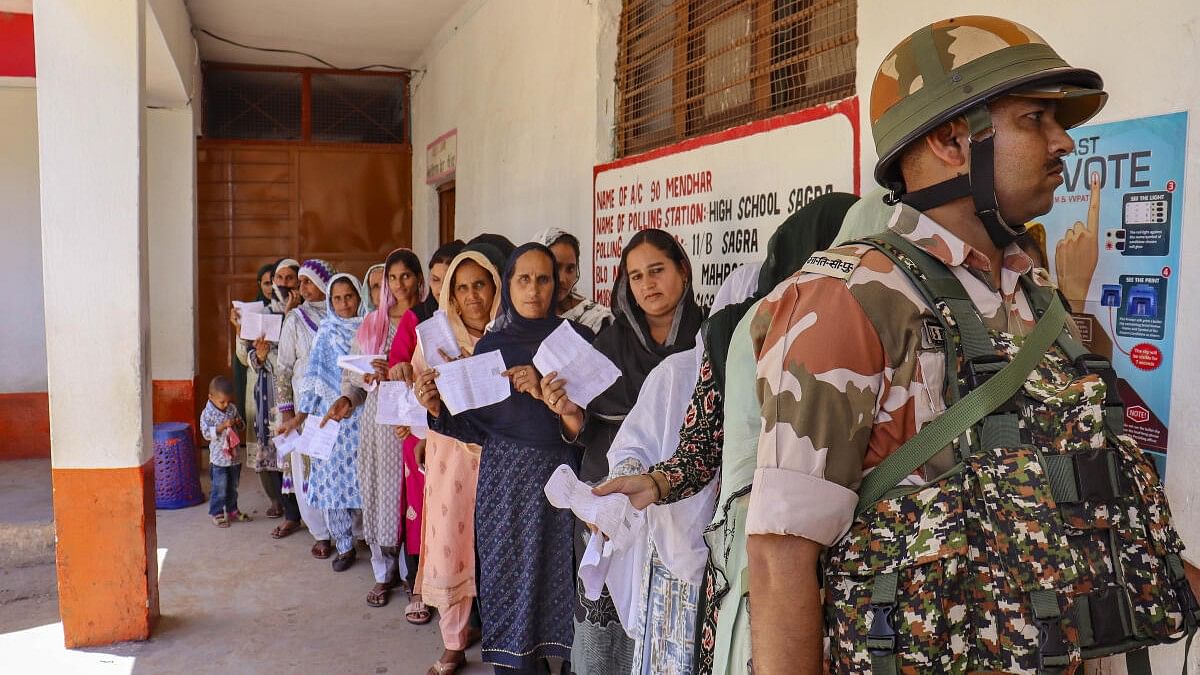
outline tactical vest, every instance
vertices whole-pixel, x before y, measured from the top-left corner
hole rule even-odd
[[[930,448],[926,428],[863,478],[857,514],[847,534],[828,550],[822,565],[831,672],[885,674],[994,672],[1038,674],[1081,673],[1082,660],[1126,652],[1130,674],[1149,673],[1147,647],[1193,636],[1200,610],[1184,575],[1181,540],[1173,527],[1165,493],[1154,466],[1123,431],[1124,412],[1111,363],[1086,351],[1062,326],[1066,313],[1057,294],[1024,276],[1021,282],[1034,313],[1047,327],[1020,338],[988,330],[962,285],[943,264],[892,232],[862,240],[887,256],[905,273],[937,316],[945,335],[947,420],[962,415],[969,393],[983,390],[989,378],[1008,378],[1016,394],[981,404],[977,421],[953,430],[943,423],[945,442]],[[938,452],[954,452],[953,468],[917,487],[896,484]],[[1026,354],[1026,373],[1005,369],[1026,344],[1047,346]]]

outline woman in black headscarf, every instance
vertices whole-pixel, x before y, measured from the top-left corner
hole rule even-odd
[[[526,244],[513,251],[502,276],[500,314],[475,347],[475,356],[497,351],[502,355],[514,389],[509,397],[499,403],[453,415],[443,407],[436,383],[437,370],[430,369],[417,377],[414,390],[420,403],[429,410],[430,430],[482,446],[475,512],[476,542],[480,570],[479,595],[483,630],[482,659],[494,665],[498,673],[560,672],[571,656],[574,573],[570,551],[573,523],[572,513],[552,507],[542,489],[558,465],[579,466],[579,451],[563,440],[558,417],[533,396],[539,394],[531,363],[539,344],[564,321],[554,316],[553,303],[556,289],[554,256],[541,244]],[[590,337],[585,329],[577,328],[583,336]]]
[[[693,348],[705,313],[694,299],[691,287],[691,265],[684,250],[668,232],[651,228],[635,234],[623,251],[613,295],[616,321],[601,332],[593,345],[621,370],[621,378],[589,404],[576,440],[585,449],[579,479],[594,483],[604,480],[609,474],[607,454],[619,428],[635,402],[648,373],[667,356]],[[577,675],[629,673],[633,663],[640,660],[621,622],[606,588],[597,601],[585,598],[581,587],[576,608],[573,666]],[[565,383],[556,377],[545,384],[543,397],[549,407],[561,415],[567,434],[577,431],[575,421],[561,409]],[[578,522],[574,545],[577,564],[582,557],[587,541],[586,527]]]

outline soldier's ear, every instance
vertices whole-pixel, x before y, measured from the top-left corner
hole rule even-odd
[[[944,166],[956,174],[966,173],[968,169],[969,155],[968,129],[965,120],[960,117],[940,125],[924,136],[923,142],[932,155],[938,159]]]

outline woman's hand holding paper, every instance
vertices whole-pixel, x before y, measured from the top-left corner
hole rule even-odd
[[[566,395],[566,381],[558,377],[558,373],[552,371],[540,380],[539,385],[542,391],[542,399],[549,409],[561,418],[562,425],[568,436],[573,437],[578,435],[583,426],[584,418],[584,411]]]
[[[324,427],[326,422],[330,420],[339,421],[339,422],[349,416],[352,412],[354,407],[349,398],[343,396],[338,398],[330,408],[322,420],[319,426]]]
[[[411,363],[407,362],[398,363],[387,370],[386,377],[387,380],[397,382],[401,381],[411,385],[415,380],[415,371]]]
[[[541,384],[541,379],[536,369],[530,365],[520,365],[508,369],[501,374],[509,378],[514,389],[519,393],[525,393],[538,400],[544,400]]]
[[[439,372],[435,369],[429,369],[418,376],[414,385],[414,393],[419,403],[434,417],[440,416],[441,410],[441,402],[440,395],[435,381]]]

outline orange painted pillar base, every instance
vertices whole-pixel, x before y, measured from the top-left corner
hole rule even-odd
[[[141,466],[119,469],[52,469],[54,511],[57,540],[57,567],[60,611],[67,648],[103,645],[123,641],[148,639],[159,612],[154,471],[154,461],[150,460]]]

